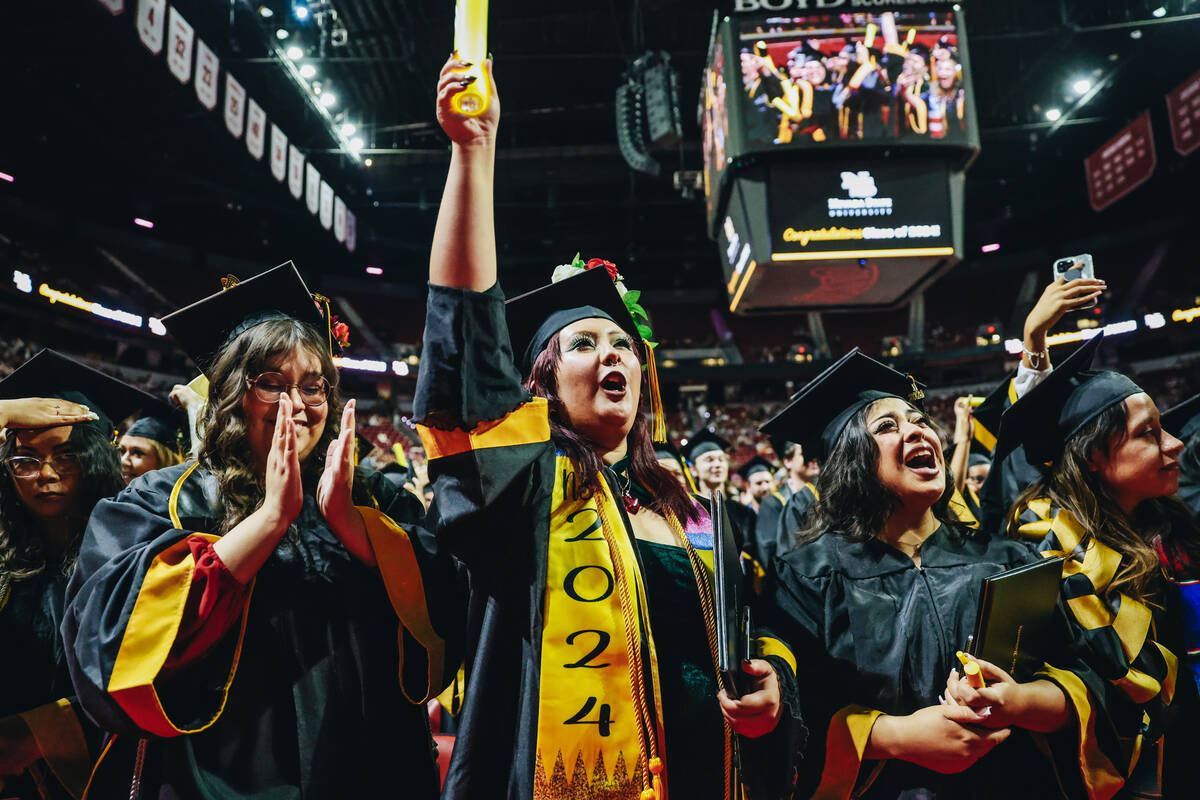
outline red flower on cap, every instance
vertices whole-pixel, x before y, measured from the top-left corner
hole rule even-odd
[[[600,258],[593,258],[588,261],[585,266],[585,270],[590,270],[596,267],[603,266],[612,281],[616,282],[619,278],[618,269],[614,263]]]
[[[347,323],[339,321],[337,316],[333,315],[330,328],[334,341],[342,348],[348,348],[350,343],[349,340],[350,329]]]

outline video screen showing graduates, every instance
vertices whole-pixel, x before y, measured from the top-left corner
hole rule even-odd
[[[973,144],[977,139],[969,109],[970,87],[954,11],[941,10],[933,12],[846,13],[837,15],[762,18],[738,22],[737,55],[740,62],[744,138],[747,150],[791,146],[802,147],[852,143]]]

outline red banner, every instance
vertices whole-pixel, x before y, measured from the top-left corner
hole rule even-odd
[[[1200,72],[1197,72],[1166,95],[1166,99],[1170,126],[1175,149],[1182,155],[1187,155],[1200,144]]]
[[[1156,166],[1156,157],[1149,111],[1145,111],[1085,160],[1085,172],[1090,204],[1095,211],[1100,211],[1120,199],[1150,178]]]

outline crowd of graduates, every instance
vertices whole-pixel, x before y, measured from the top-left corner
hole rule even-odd
[[[0,629],[5,671],[0,687],[0,798],[359,798],[555,799],[1192,797],[1197,782],[1200,537],[1196,522],[1200,396],[1164,413],[1130,377],[1095,366],[1103,335],[1052,364],[1045,337],[1063,315],[1100,295],[1102,280],[1052,282],[1026,319],[1021,366],[987,397],[959,399],[949,449],[924,409],[921,383],[853,349],[808,383],[762,429],[774,448],[740,465],[741,492],[730,489],[729,442],[707,428],[669,443],[657,380],[650,316],[616,264],[597,258],[560,265],[543,288],[508,299],[501,290],[491,203],[500,97],[475,118],[453,110],[468,64],[452,57],[438,82],[438,118],[453,151],[431,250],[425,338],[414,408],[425,464],[371,464],[356,444],[356,401],[340,388],[331,312],[290,263],[229,286],[162,319],[202,375],[171,394],[181,409],[50,350],[39,352],[0,382]],[[1061,585],[1049,645],[1026,673],[964,655],[985,577],[1061,557]],[[714,518],[726,518],[741,556],[751,614],[741,675],[719,669]],[[439,695],[456,733],[447,773],[439,774],[428,703]]]

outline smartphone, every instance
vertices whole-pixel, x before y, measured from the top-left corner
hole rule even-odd
[[[1057,259],[1053,264],[1052,271],[1052,276],[1055,281],[1061,277],[1065,282],[1081,278],[1094,279],[1095,273],[1093,259],[1091,254],[1084,253],[1079,255]],[[1078,308],[1092,308],[1098,303],[1094,298],[1091,302]]]

